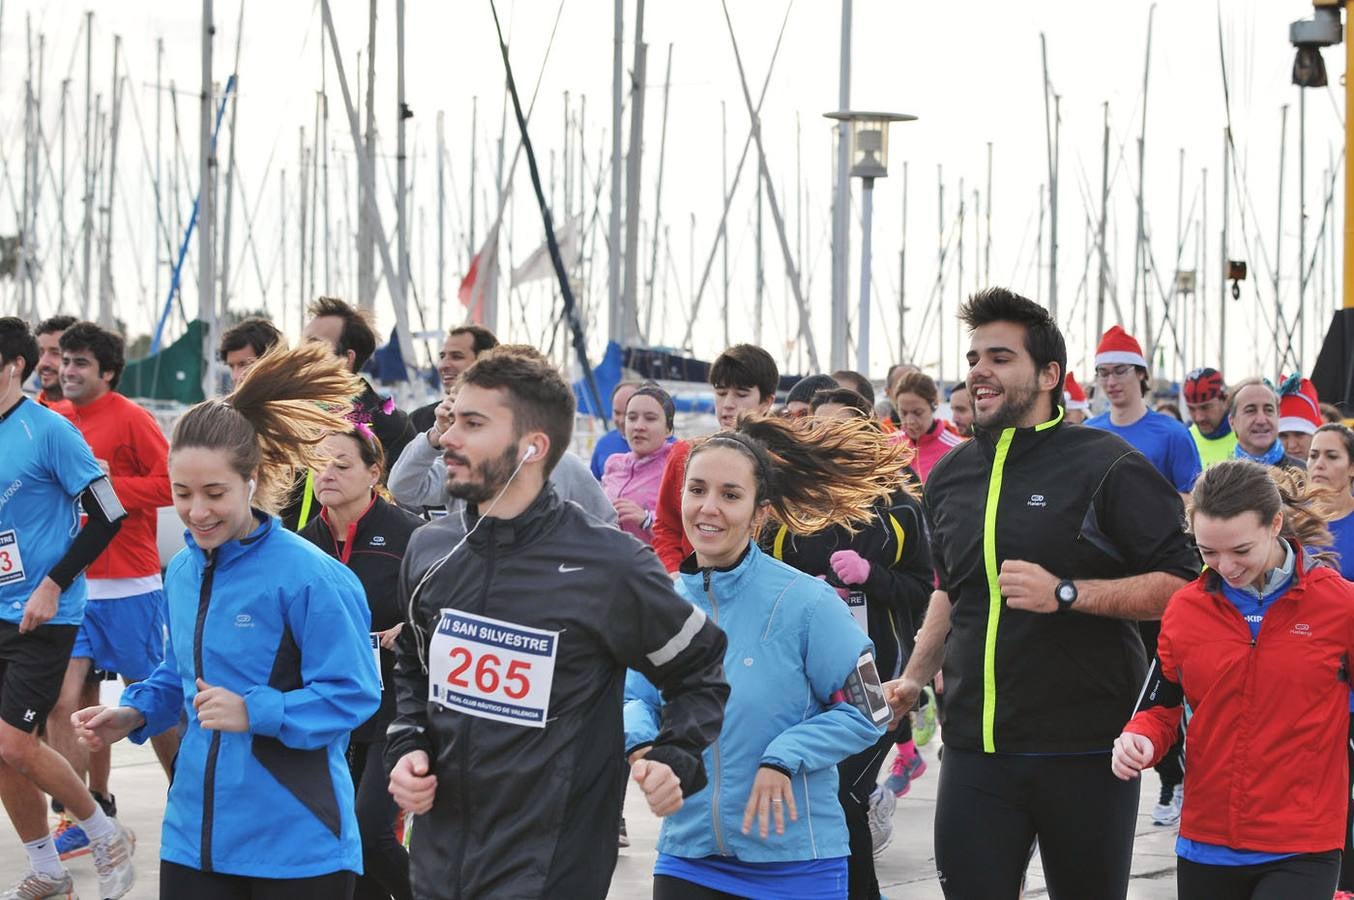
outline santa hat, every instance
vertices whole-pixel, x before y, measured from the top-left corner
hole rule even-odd
[[[1294,373],[1282,381],[1279,387],[1280,401],[1280,412],[1279,432],[1298,432],[1313,435],[1324,422],[1320,411],[1318,394],[1312,382],[1298,373]]]
[[[1068,410],[1089,410],[1089,405],[1085,392],[1075,379],[1070,370],[1065,377],[1064,392],[1064,407]]]
[[[1115,325],[1104,334],[1096,351],[1094,362],[1095,366],[1128,364],[1144,368],[1148,367],[1141,346],[1137,340],[1125,332],[1121,326]]]

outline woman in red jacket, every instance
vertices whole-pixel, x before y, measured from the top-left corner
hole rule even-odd
[[[1346,823],[1347,760],[1344,744],[1347,734],[1350,660],[1354,658],[1354,586],[1303,548],[1330,546],[1322,508],[1308,496],[1300,473],[1282,473],[1245,460],[1228,460],[1206,470],[1194,488],[1188,517],[1207,569],[1173,596],[1163,616],[1157,654],[1136,713],[1114,745],[1112,767],[1118,777],[1129,780],[1157,762],[1175,739],[1186,702],[1192,710],[1177,863],[1178,897],[1214,900],[1329,900],[1336,886]]]

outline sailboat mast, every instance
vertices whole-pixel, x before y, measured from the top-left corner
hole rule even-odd
[[[213,69],[212,42],[215,29],[213,15],[213,0],[202,0],[202,77],[200,99],[200,184],[199,236],[199,314],[206,324],[206,346],[211,349],[204,363],[205,380],[204,393],[208,397],[216,395],[218,364],[214,351],[218,344],[219,332],[215,297],[215,180],[217,163],[212,139],[213,101]],[[86,258],[90,245],[86,236]]]

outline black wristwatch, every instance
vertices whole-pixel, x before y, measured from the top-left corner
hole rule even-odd
[[[1055,588],[1055,598],[1058,604],[1057,612],[1062,613],[1071,609],[1078,597],[1078,591],[1076,585],[1070,580],[1061,580]]]

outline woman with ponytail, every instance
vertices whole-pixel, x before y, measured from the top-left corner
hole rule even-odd
[[[695,552],[682,563],[676,589],[724,630],[729,640],[723,668],[732,690],[719,739],[704,753],[711,784],[663,821],[653,891],[659,900],[737,896],[847,897],[849,844],[842,806],[837,800],[837,763],[877,743],[889,720],[870,641],[832,587],[761,552],[754,539],[770,520],[794,535],[812,535],[837,525],[853,531],[871,522],[875,506],[903,487],[899,454],[879,428],[866,420],[818,418],[797,422],[755,414],[693,446],[686,463],[681,508],[684,531]],[[642,757],[663,726],[663,701],[655,688],[633,671],[627,683],[626,748],[632,763]]]
[[[1331,511],[1323,494],[1309,494],[1303,472],[1271,469],[1250,461],[1230,459],[1205,470],[1193,489],[1188,518],[1207,569],[1172,597],[1163,616],[1157,652],[1136,713],[1114,745],[1112,769],[1120,779],[1134,778],[1161,758],[1176,737],[1185,703],[1192,709],[1177,862],[1177,890],[1182,900],[1326,900],[1332,896],[1340,869],[1348,802],[1346,750],[1350,663],[1354,656],[1354,587],[1312,549],[1331,545],[1326,523]]]
[[[371,618],[361,584],[349,570],[282,526],[273,514],[297,467],[323,468],[322,442],[327,434],[350,428],[343,415],[358,383],[320,344],[260,357],[228,397],[197,404],[178,421],[172,437],[168,468],[177,512],[187,528],[187,545],[170,563],[165,576],[168,640],[164,660],[148,679],[124,690],[120,707],[88,707],[72,716],[80,739],[95,750],[128,736],[137,744],[188,719],[162,824],[160,897],[304,899],[350,898],[362,855],[345,752],[350,732],[377,710],[380,697],[379,677],[368,638]]]

